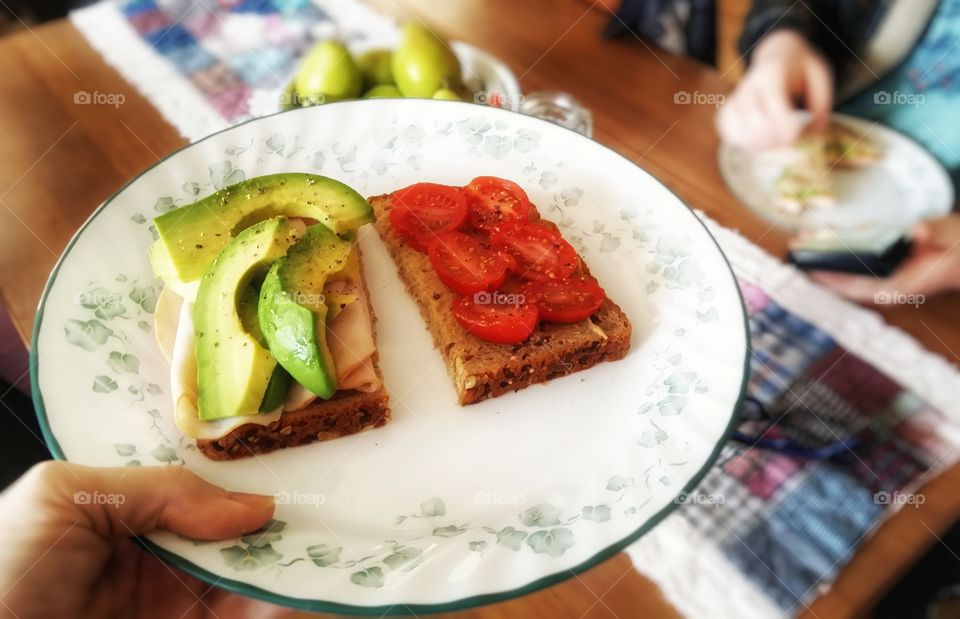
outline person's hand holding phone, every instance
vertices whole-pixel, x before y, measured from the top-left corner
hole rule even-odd
[[[893,295],[929,295],[952,289],[960,288],[960,214],[954,213],[944,217],[919,223],[912,232],[913,247],[910,255],[890,277],[880,278],[821,272],[812,274],[816,280],[841,295],[859,302],[884,302]]]
[[[833,104],[834,88],[832,73],[826,60],[804,37],[795,31],[785,29],[772,32],[762,39],[753,52],[750,66],[739,85],[718,112],[717,127],[723,141],[755,151],[792,144],[806,128],[806,122],[796,111],[803,107],[810,112],[810,127],[814,130],[826,129]]]

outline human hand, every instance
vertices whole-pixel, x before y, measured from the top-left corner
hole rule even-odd
[[[822,272],[811,274],[816,280],[841,295],[856,301],[889,303],[893,296],[911,296],[916,299],[951,289],[960,288],[960,214],[951,214],[944,217],[919,223],[913,230],[913,247],[910,255],[893,274],[885,278],[879,278]]]
[[[0,616],[30,619],[137,617],[146,619],[173,617],[196,619],[203,617],[284,617],[291,611],[214,588],[158,560],[129,538],[161,529],[204,540],[229,539],[257,529],[270,519],[274,510],[273,497],[229,492],[208,483],[183,467],[157,467],[93,468],[61,462],[46,462],[32,468],[0,496]],[[113,501],[78,500],[74,497],[91,497],[96,493]]]
[[[717,127],[723,141],[756,151],[791,144],[800,136],[806,125],[796,111],[801,103],[811,114],[810,127],[815,131],[826,129],[833,104],[834,88],[832,73],[826,60],[799,33],[784,29],[768,34],[755,48],[750,66],[739,85],[718,112]]]

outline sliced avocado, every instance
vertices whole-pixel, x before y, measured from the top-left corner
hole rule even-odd
[[[277,364],[271,376],[258,411],[265,413],[273,412],[285,402],[292,380],[291,376],[281,365]]]
[[[303,237],[290,249],[285,257],[277,261],[269,270],[261,288],[258,310],[262,332],[276,360],[291,376],[312,393],[326,400],[336,392],[336,371],[326,338],[326,322],[328,310],[323,292],[328,276],[341,270],[347,265],[353,245],[351,241],[340,238],[321,223],[308,228]]]
[[[260,327],[258,313],[259,291],[260,287],[259,283],[252,282],[244,288],[237,305],[238,313],[243,328],[254,337],[261,346],[267,346]],[[282,405],[285,399],[291,383],[291,376],[278,363],[274,369],[259,408],[260,412],[272,412]]]
[[[352,249],[342,269],[327,276],[327,283],[343,280],[350,282],[361,282],[361,268],[358,249],[356,244]],[[359,299],[357,292],[349,289],[345,291],[335,292],[325,291],[325,299],[328,310],[327,322],[334,320],[339,313],[349,305]]]
[[[266,346],[259,323],[258,312],[259,293],[260,285],[256,285],[252,282],[245,286],[238,296],[237,307],[238,316],[245,331],[251,334],[262,345]]]
[[[284,173],[253,178],[222,189],[199,201],[157,217],[154,222],[159,238],[150,252],[151,263],[157,276],[190,299],[191,283],[200,279],[214,258],[222,251],[234,234],[259,221],[280,216],[309,218],[324,224],[336,234],[347,233],[375,219],[373,209],[362,196],[345,184],[326,177],[301,173]]]
[[[239,233],[215,258],[200,282],[193,314],[196,337],[196,352],[198,371],[198,410],[201,421],[258,413],[276,364],[275,358],[244,325],[240,307],[251,280],[284,254],[299,239],[297,231],[286,218],[281,217],[258,223]],[[250,316],[246,308],[243,314]]]
[[[151,246],[148,252],[148,257],[155,276],[164,281],[164,285],[184,299],[195,300],[200,280],[196,280],[188,282],[181,281],[164,245],[158,241]]]

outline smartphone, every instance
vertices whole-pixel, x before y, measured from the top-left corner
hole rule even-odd
[[[823,228],[801,232],[791,244],[788,260],[802,270],[816,270],[885,277],[891,274],[911,252],[911,241],[901,230],[867,229],[845,230],[841,231]]]

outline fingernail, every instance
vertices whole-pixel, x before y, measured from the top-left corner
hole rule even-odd
[[[237,492],[229,492],[227,495],[229,499],[245,505],[252,508],[261,509],[274,506],[275,501],[273,496],[249,493]]]

